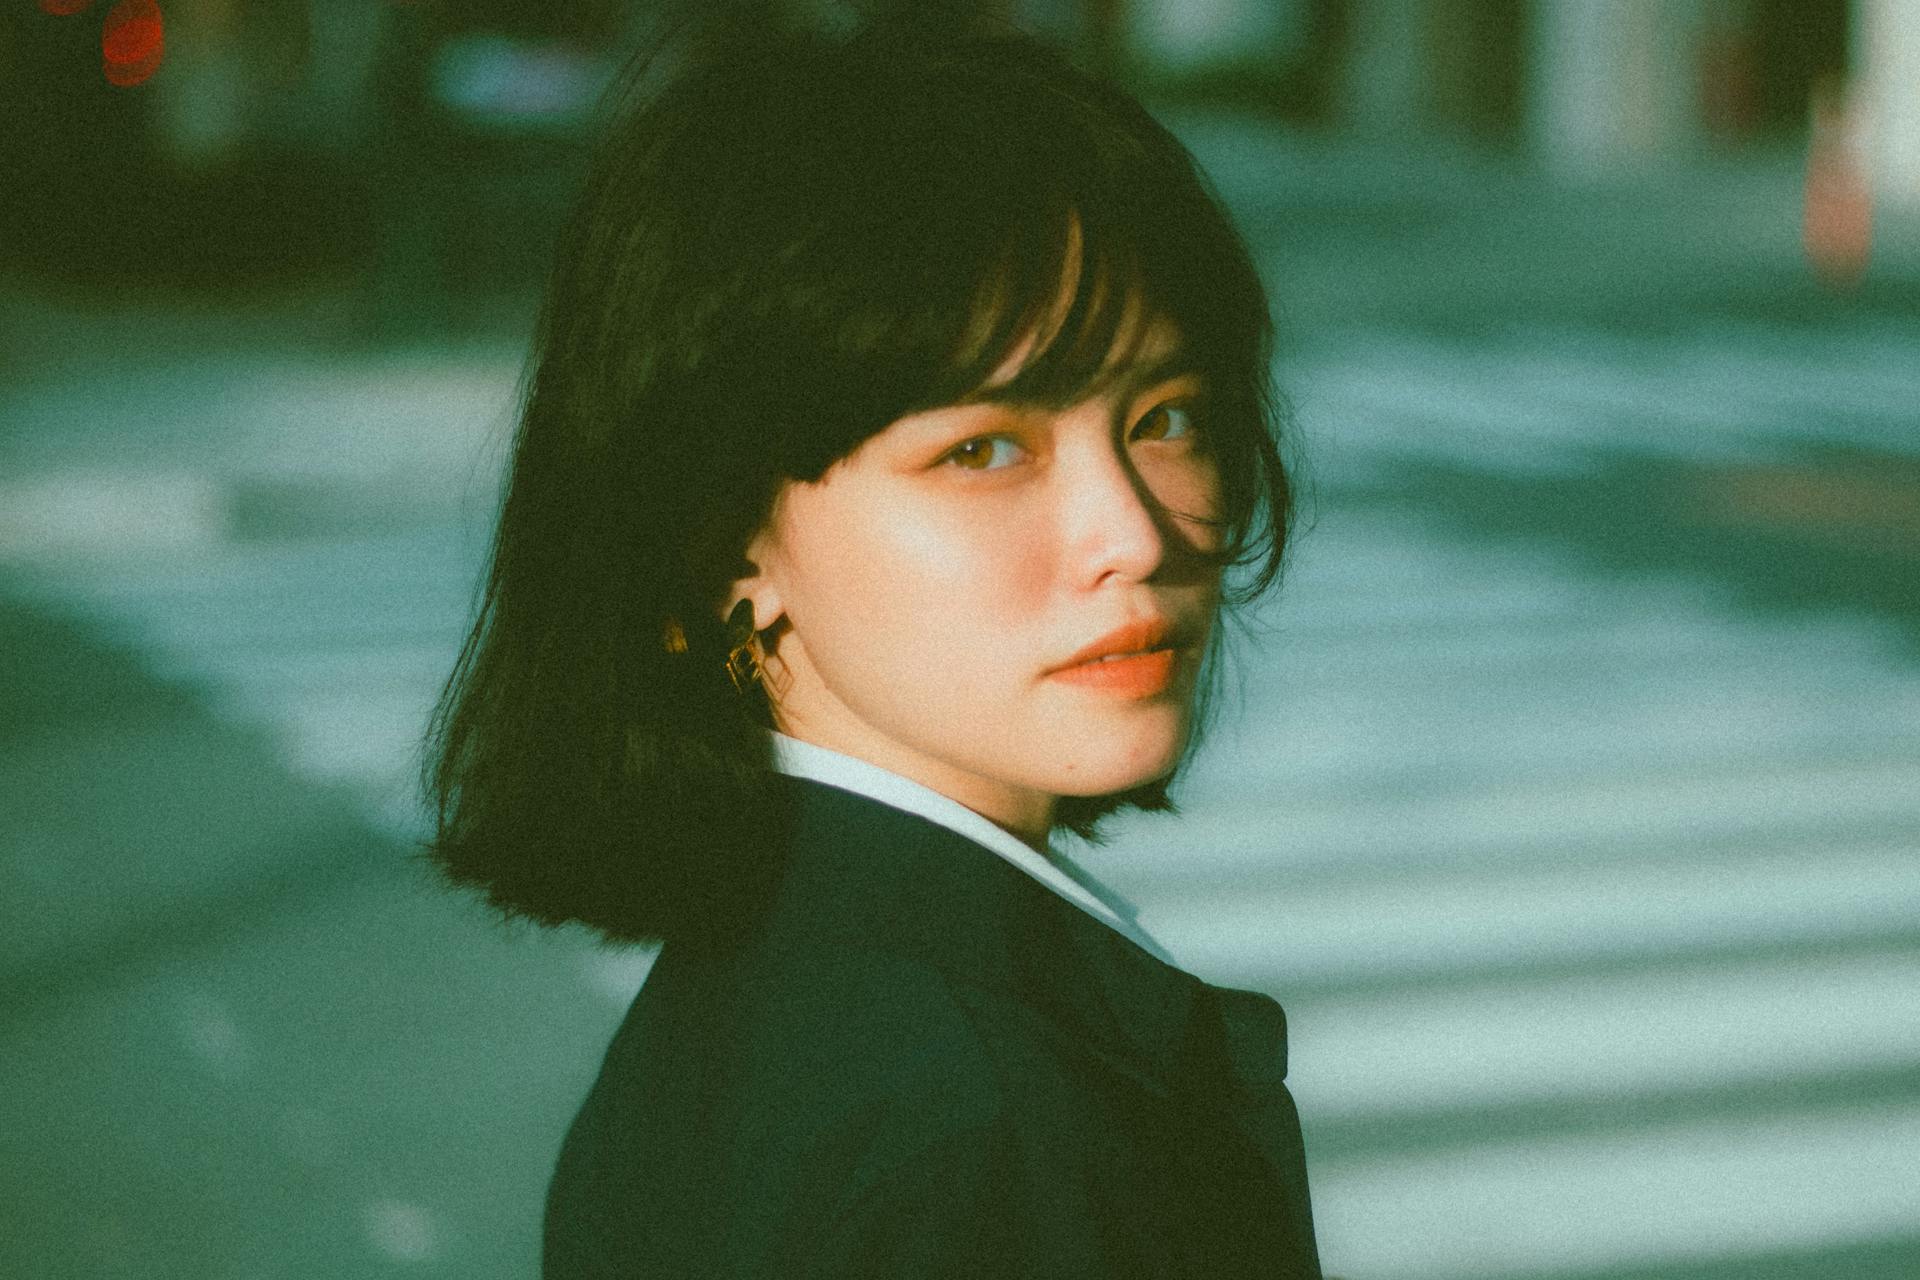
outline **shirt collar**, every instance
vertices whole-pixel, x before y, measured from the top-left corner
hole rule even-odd
[[[980,814],[926,786],[873,763],[772,730],[774,768],[781,773],[830,785],[927,819],[980,844],[1164,962],[1173,963],[1170,957],[1136,922],[1137,909],[1049,845],[1044,855]]]

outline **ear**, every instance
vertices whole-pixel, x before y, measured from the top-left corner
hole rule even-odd
[[[747,543],[743,567],[751,571],[730,583],[720,615],[723,624],[739,600],[745,599],[752,602],[754,631],[763,632],[771,628],[786,612],[780,584],[782,561],[777,541],[768,528],[764,528]]]

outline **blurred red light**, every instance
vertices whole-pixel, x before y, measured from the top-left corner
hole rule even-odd
[[[106,80],[118,87],[133,87],[143,83],[153,75],[162,61],[163,52],[161,46],[156,46],[148,56],[136,62],[127,63],[108,61],[103,61],[103,70]]]
[[[46,13],[56,16],[68,16],[79,13],[91,5],[94,0],[38,0],[39,7]]]
[[[102,34],[103,57],[109,65],[135,66],[159,57],[163,46],[163,20],[157,0],[119,0],[105,17]]]

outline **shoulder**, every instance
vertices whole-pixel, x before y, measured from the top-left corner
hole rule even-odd
[[[939,972],[884,953],[822,951],[803,964],[774,964],[766,955],[717,956],[668,944],[643,986],[562,1146],[547,1201],[547,1264],[553,1276],[597,1274],[588,1260],[645,1256],[664,1260],[659,1274],[772,1275],[859,1191],[991,1124],[1000,1107],[999,1088],[979,1036]]]
[[[882,951],[814,949],[803,958],[766,955],[716,956],[666,946],[613,1042],[577,1125],[644,1132],[651,1165],[658,1169],[684,1155],[713,1177],[762,1182],[883,1163],[989,1122],[1003,1102],[993,1049],[949,977],[934,967]],[[708,1157],[715,1151],[726,1153],[723,1169]]]

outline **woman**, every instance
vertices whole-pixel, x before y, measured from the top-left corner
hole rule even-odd
[[[1017,37],[919,37],[876,25],[836,40],[766,22],[734,23],[681,43],[665,75],[609,133],[549,288],[482,611],[436,717],[437,859],[508,912],[664,945],[562,1147],[546,1206],[546,1276],[1317,1276],[1318,1272],[1279,1006],[1264,995],[1208,986],[1170,964],[1117,901],[1050,847],[1058,830],[1097,840],[1102,819],[1124,809],[1164,810],[1216,684],[1225,569],[1253,565],[1247,599],[1276,582],[1292,504],[1273,432],[1268,305],[1245,250],[1180,145],[1122,93]]]

